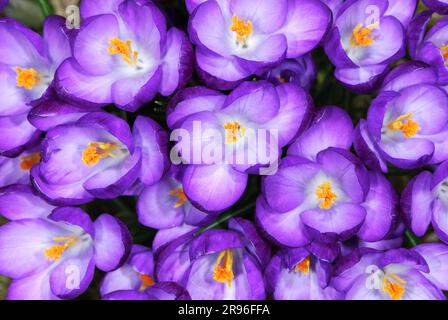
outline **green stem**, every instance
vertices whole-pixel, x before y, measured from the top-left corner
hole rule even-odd
[[[406,238],[412,247],[414,247],[418,245],[418,241],[416,237],[414,236],[413,235],[409,230],[406,230],[405,233]]]
[[[218,218],[215,222],[210,225],[199,230],[195,235],[198,235],[206,231],[214,228],[227,221],[236,216],[243,215],[243,213],[254,207],[256,203],[254,202],[253,202],[245,206],[234,212],[232,212],[225,214]]]
[[[54,11],[52,5],[49,4],[48,0],[38,0],[38,2],[41,8],[43,14],[46,16],[52,15]]]

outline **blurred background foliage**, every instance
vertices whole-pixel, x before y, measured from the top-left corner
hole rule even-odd
[[[317,71],[317,78],[310,92],[317,107],[328,105],[336,105],[342,107],[350,114],[354,124],[361,118],[365,118],[371,102],[376,97],[376,92],[366,95],[355,94],[342,86],[333,76],[334,68],[322,49],[318,48],[313,53]],[[93,220],[102,213],[110,213],[123,220],[127,225],[136,243],[151,247],[151,243],[156,231],[143,226],[138,223],[135,211],[136,197],[120,197],[113,200],[97,200],[83,206],[84,210],[90,214]],[[10,0],[9,4],[0,15],[17,19],[40,33],[45,16],[52,14],[66,16],[66,8],[70,5],[78,5],[80,0]],[[221,216],[219,220],[208,228],[225,226],[226,221],[234,215],[252,217],[254,209],[254,202],[260,191],[260,178],[256,176],[250,176],[247,189],[241,200]],[[155,100],[144,106],[137,113],[129,113],[119,110],[113,106],[106,107],[106,111],[113,113],[128,121],[131,126],[137,115],[145,115],[152,118],[166,128],[165,109],[170,98],[159,96]],[[183,0],[154,0],[165,13],[168,24],[186,30],[188,22],[188,14]],[[405,171],[391,167],[387,176],[394,186],[397,192],[401,192],[411,178],[420,171]],[[104,274],[97,270],[93,281],[87,292],[82,295],[80,299],[99,299],[98,285]],[[429,231],[424,238],[419,239],[408,232],[404,246],[410,247],[422,242],[433,242],[438,240],[433,231]],[[0,299],[5,299],[9,279],[0,276]],[[188,86],[195,86],[201,84],[196,75],[194,75]],[[418,12],[425,10],[425,6],[420,2],[417,11]],[[434,15],[431,25],[441,17]],[[7,221],[0,217],[0,225]],[[407,57],[396,64],[410,59]]]

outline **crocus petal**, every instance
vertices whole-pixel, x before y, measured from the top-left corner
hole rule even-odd
[[[191,77],[193,70],[192,66],[193,64],[193,49],[185,33],[175,28],[171,28],[167,34],[167,46],[165,54],[163,58],[163,75],[159,93],[166,96],[170,95],[179,87],[181,87],[186,84]]]
[[[321,151],[330,147],[335,147],[349,150],[353,140],[353,124],[348,114],[343,110],[338,107],[330,106],[319,110],[309,128],[292,144],[288,150],[288,154],[291,155],[301,156],[311,160],[315,160],[316,155]]]
[[[167,152],[168,146],[168,138],[167,134],[156,122],[149,118],[141,116],[138,116],[133,127],[133,133],[136,145],[140,146],[142,153],[142,158],[140,180],[147,185],[151,185],[160,180],[168,165]]]
[[[221,165],[190,165],[185,171],[182,183],[184,187],[184,191],[190,201],[206,211],[221,211],[233,205],[242,195],[246,187],[247,181],[247,175],[236,171],[230,166],[225,164]],[[207,185],[207,190],[203,188],[204,184]]]
[[[401,206],[405,215],[405,221],[415,234],[420,237],[425,234],[431,220],[432,214],[432,204],[434,199],[431,190],[431,183],[432,177],[431,173],[424,171],[411,180],[403,192],[401,199]]]
[[[0,189],[0,215],[10,220],[15,220],[39,218],[46,218],[52,211],[55,207],[51,205],[33,193],[32,188],[28,185],[24,185],[16,184],[18,185],[13,185]]]
[[[358,232],[358,236],[364,241],[373,242],[381,240],[388,234],[392,227],[397,214],[396,209],[398,202],[398,198],[392,186],[386,178],[379,174],[375,173],[370,173],[370,189],[363,206],[366,210],[367,214],[363,225]]]
[[[287,58],[295,58],[308,52],[318,45],[325,33],[331,20],[331,13],[327,6],[320,1],[310,0],[300,1],[292,0],[288,0],[288,13],[285,25],[279,30],[287,37]]]
[[[447,266],[448,268],[448,248],[446,245],[438,243],[424,243],[426,244],[421,244],[413,248],[413,249],[423,256],[429,267],[430,271],[429,273],[423,273],[424,276],[442,290],[448,290]]]
[[[328,210],[323,209],[320,210],[316,209],[303,212],[301,216],[301,220],[305,224],[316,239],[322,241],[332,241],[339,238],[344,239],[348,239],[355,233],[358,231],[366,216],[366,212],[364,208],[358,205],[350,204],[340,204]]]
[[[34,273],[29,276],[12,281],[8,288],[7,297],[8,300],[58,300],[59,298],[53,294],[51,290],[50,283],[50,273],[48,269],[46,269],[40,272]]]
[[[130,252],[132,239],[130,234],[125,225],[119,220],[107,214],[100,215],[95,222],[95,237],[94,241],[95,247],[95,263],[98,268],[104,271],[111,271],[117,268],[125,262]]]

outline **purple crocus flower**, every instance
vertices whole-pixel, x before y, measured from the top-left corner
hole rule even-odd
[[[345,85],[355,91],[364,92],[372,90],[387,70],[389,64],[398,60],[405,55],[404,45],[405,41],[404,29],[412,16],[416,6],[416,0],[404,1],[372,0],[349,0],[339,6],[335,15],[333,28],[329,33],[325,43],[325,51],[336,68],[335,77]]]
[[[40,151],[40,144],[31,148],[23,150],[17,157],[13,158],[0,156],[0,172],[2,173],[0,177],[0,187],[4,187],[13,184],[30,184],[30,171],[34,165],[40,162],[41,158]]]
[[[289,147],[287,157],[282,159],[278,172],[274,175],[265,177],[262,183],[262,195],[257,199],[256,220],[267,236],[280,245],[290,247],[310,246],[314,254],[320,258],[331,255],[335,258],[338,253],[337,241],[347,240],[356,235],[363,240],[372,242],[381,240],[387,236],[393,227],[396,216],[397,197],[388,180],[379,174],[367,171],[359,159],[349,152],[353,137],[353,125],[347,113],[338,107],[324,107],[317,114],[312,125]]]
[[[170,172],[160,181],[150,186],[145,186],[139,195],[137,203],[137,209],[138,219],[140,223],[146,226],[157,229],[164,229],[176,227],[183,224],[200,226],[211,222],[217,216],[214,214],[209,214],[194,207],[188,199],[184,192],[182,184],[182,170],[177,166],[172,166]]]
[[[68,32],[65,28],[65,21],[62,17],[51,16],[46,18],[42,37],[13,19],[0,19],[0,38],[2,38],[0,64],[0,87],[3,93],[3,98],[0,104],[0,134],[3,138],[0,143],[0,152],[9,156],[14,156],[22,151],[22,147],[36,139],[40,134],[27,120],[28,113],[32,107],[32,103],[43,96],[52,83],[55,72],[61,62],[71,55]]]
[[[265,81],[245,82],[227,96],[215,91],[200,87],[186,89],[173,98],[168,108],[167,122],[171,129],[175,129],[171,138],[178,141],[175,147],[181,155],[177,162],[187,164],[182,181],[184,193],[193,204],[204,211],[216,212],[224,210],[234,204],[242,195],[247,185],[247,173],[264,174],[260,168],[267,170],[275,168],[280,148],[288,144],[302,128],[307,125],[312,105],[308,94],[301,88],[293,84],[274,85]]]
[[[318,45],[326,31],[331,18],[331,14],[328,8],[321,2],[317,0],[258,0],[254,1],[236,0],[227,1],[219,0],[187,1],[187,8],[192,11],[189,24],[189,33],[191,41],[196,45],[196,63],[198,67],[199,75],[208,86],[221,89],[230,89],[253,74],[260,75],[265,71],[267,67],[271,67],[285,58],[293,59],[309,52]]]
[[[273,294],[273,298],[277,300],[336,300],[342,297],[340,293],[330,286],[328,286],[331,274],[331,267],[329,263],[315,258],[310,252],[305,249],[283,249],[276,254],[271,260],[266,268],[264,273],[267,291]]]
[[[13,279],[8,290],[7,298],[13,300],[28,300],[69,299],[77,297],[85,291],[92,280],[95,267],[107,272],[115,269],[125,262],[131,248],[131,237],[124,224],[119,220],[107,214],[101,214],[94,223],[85,212],[78,208],[66,207],[55,209],[47,219],[37,217],[15,220],[0,227],[0,273]]]
[[[146,247],[139,245],[133,245],[129,256],[126,262],[119,268],[106,274],[100,285],[100,292],[102,296],[115,291],[125,290],[142,291],[155,284],[153,272],[154,264],[152,252]]]
[[[397,167],[405,169],[417,168],[427,164],[436,164],[448,158],[448,151],[445,145],[448,134],[448,97],[446,92],[437,85],[437,78],[433,69],[419,63],[409,62],[400,65],[387,76],[383,84],[381,92],[373,102],[369,109],[367,120],[360,120],[356,129],[354,145],[357,153],[367,166],[373,170],[387,172],[387,162]]]
[[[360,249],[341,259],[336,267],[335,276],[332,280],[332,285],[340,291],[345,293],[345,300],[446,300],[441,290],[447,286],[439,287],[439,281],[446,284],[446,274],[440,264],[440,260],[445,261],[446,257],[438,258],[439,248],[431,250],[424,247],[421,251],[426,253],[419,254],[420,249],[407,250],[403,249],[396,249],[385,252],[378,252],[368,249]],[[439,280],[433,282],[433,278]]]
[[[120,118],[104,112],[93,112],[84,116],[77,121],[57,126],[49,130],[42,144],[42,161],[31,169],[32,183],[44,198],[57,205],[72,205],[86,203],[95,198],[114,198],[122,194],[130,188],[138,179],[145,184],[151,184],[161,179],[168,164],[166,153],[167,136],[163,129],[151,119],[141,116],[137,117],[132,132],[125,121]]]
[[[424,236],[430,223],[431,223],[439,238],[444,242],[448,242],[448,197],[447,193],[448,179],[448,161],[445,161],[437,167],[434,173],[427,171],[423,171],[411,180],[403,192],[401,199],[401,205],[404,215],[405,221],[409,228],[418,236]]]
[[[278,66],[266,72],[263,76],[266,80],[270,81],[275,84],[288,83],[294,83],[309,91],[316,78],[316,68],[311,54],[307,54],[296,59],[289,59],[284,61]]]
[[[85,105],[102,105],[113,103],[126,111],[136,111],[141,105],[152,100],[157,93],[167,96],[172,94],[178,87],[184,85],[191,75],[192,71],[192,49],[186,35],[176,28],[172,28],[167,31],[165,18],[156,6],[150,1],[129,0],[119,1],[89,1],[83,2],[82,13],[85,20],[73,43],[73,57],[65,61],[61,66],[56,76],[58,93],[62,96]]]
[[[119,268],[106,274],[100,285],[100,292],[103,299],[108,300],[183,300],[190,299],[188,292],[177,284],[173,282],[166,282],[156,283],[153,274],[154,268],[154,264],[152,252],[148,248],[138,245],[133,245],[128,260]]]
[[[194,236],[194,231],[185,234],[162,246],[157,255],[156,274],[159,281],[174,281],[179,283],[187,289],[192,299],[196,300],[211,299],[219,300],[250,299],[264,299],[265,295],[262,273],[262,269],[270,259],[270,248],[258,234],[252,223],[247,220],[239,218],[229,220],[229,230],[208,230],[198,236]]]
[[[448,38],[447,34],[448,18],[444,17],[432,26],[430,30],[426,31],[426,27],[431,19],[432,13],[428,11],[424,11],[414,18],[408,30],[408,44],[411,57],[415,60],[422,61],[433,67],[437,75],[439,84],[444,85],[448,85]]]

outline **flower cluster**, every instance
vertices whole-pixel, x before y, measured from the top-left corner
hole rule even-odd
[[[371,299],[376,300],[444,300],[448,285],[448,32],[447,1],[387,0],[189,0],[173,3],[154,0],[80,0],[80,26],[72,25],[61,16],[47,15],[40,33],[12,18],[0,18],[0,162],[0,277],[8,278],[7,299],[67,299],[99,297],[105,300],[309,300]],[[0,0],[0,12],[9,3]]]

